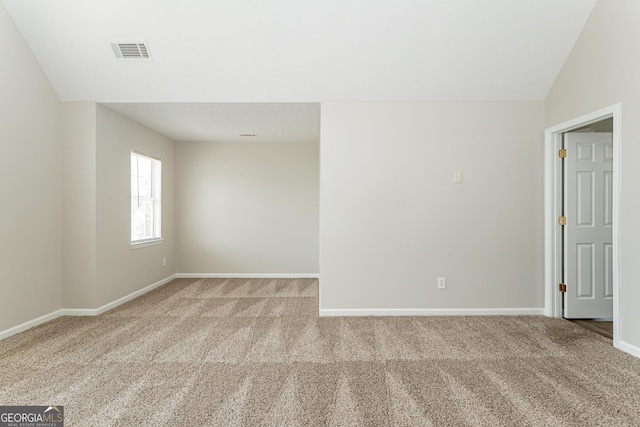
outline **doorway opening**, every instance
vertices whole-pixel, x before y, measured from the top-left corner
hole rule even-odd
[[[595,319],[613,322],[613,340],[616,347],[619,327],[618,319],[619,275],[619,233],[618,229],[620,180],[620,105],[617,104],[545,130],[545,312],[546,316],[585,319]],[[564,150],[572,150],[573,160],[566,160]],[[606,324],[595,324],[606,329]]]

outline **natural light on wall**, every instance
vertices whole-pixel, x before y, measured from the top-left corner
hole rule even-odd
[[[132,151],[131,156],[131,244],[142,244],[161,240],[161,161]]]

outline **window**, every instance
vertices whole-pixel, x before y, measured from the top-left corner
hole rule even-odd
[[[131,153],[131,244],[138,244],[148,242],[156,241],[161,239],[161,161],[133,151]]]

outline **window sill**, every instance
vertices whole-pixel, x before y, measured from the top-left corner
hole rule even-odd
[[[164,239],[160,238],[158,239],[148,240],[140,242],[134,242],[130,243],[130,249],[136,249],[162,244],[164,240]]]

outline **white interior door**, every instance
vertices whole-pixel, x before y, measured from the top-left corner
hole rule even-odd
[[[613,314],[613,255],[612,236],[613,214],[612,206],[613,174],[613,146],[611,133],[586,133],[576,132],[565,134],[565,145],[567,156],[564,162],[565,190],[564,195],[566,223],[564,230],[564,276],[567,287],[564,297],[564,318],[611,318]]]

